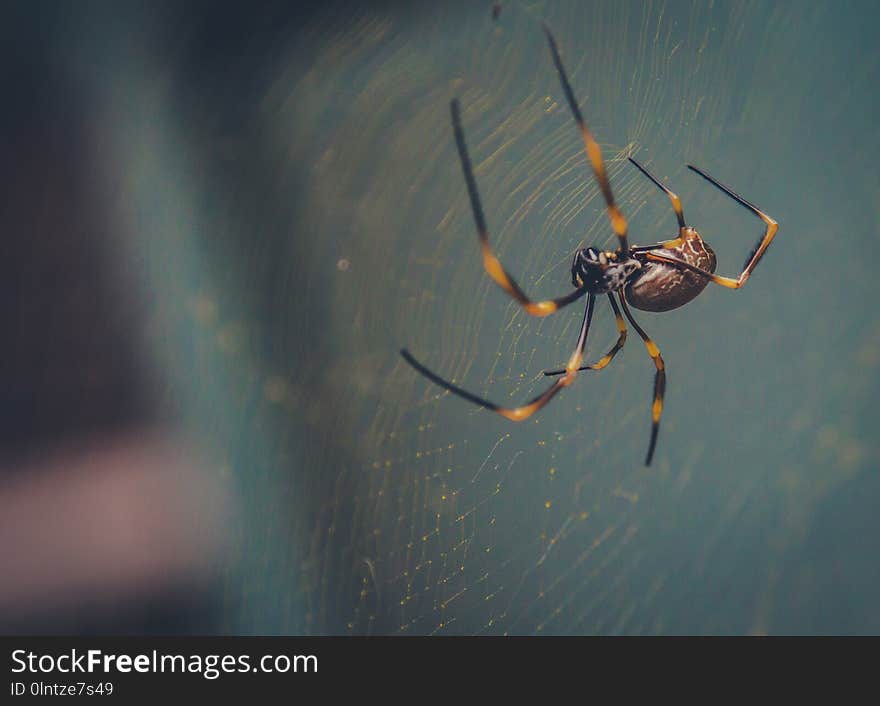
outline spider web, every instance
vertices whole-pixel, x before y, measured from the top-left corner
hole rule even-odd
[[[738,73],[749,74],[752,55],[730,55],[741,38],[737,31],[715,32],[713,23],[743,26],[737,10],[687,5],[608,5],[589,9],[505,7],[502,21],[493,26],[483,11],[425,18],[403,28],[386,19],[365,17],[338,38],[325,68],[338,70],[339,55],[348,56],[341,74],[319,70],[317,91],[340,111],[340,127],[324,139],[309,202],[320,221],[316,231],[337,234],[314,262],[351,264],[335,273],[334,321],[350,329],[353,350],[326,372],[328,412],[348,421],[339,435],[354,442],[338,469],[332,498],[316,518],[309,630],[325,631],[335,616],[347,616],[342,629],[352,633],[477,634],[663,631],[652,605],[679,567],[650,553],[639,539],[664,519],[645,515],[641,503],[691,474],[703,452],[673,416],[664,426],[660,450],[678,447],[675,479],[663,460],[653,472],[640,466],[648,441],[652,367],[638,340],[604,374],[587,374],[536,418],[516,426],[446,395],[392,357],[403,343],[432,368],[505,405],[529,399],[548,383],[539,372],[568,360],[581,318],[576,306],[544,321],[525,316],[480,271],[472,220],[450,131],[448,100],[457,94],[494,245],[529,292],[552,297],[568,289],[570,255],[577,246],[611,243],[606,216],[536,20],[545,16],[556,31],[576,92],[604,149],[615,192],[644,243],[672,236],[674,219],[661,194],[625,162],[634,154],[681,178],[683,155],[701,154],[738,109],[736,92],[721,90]],[[613,320],[601,301],[587,355],[599,357],[616,337]],[[625,588],[633,583],[642,587],[638,604]],[[675,187],[689,194],[694,182],[678,179]],[[699,371],[689,385],[699,389]]]
[[[148,258],[173,316],[154,333],[189,341],[186,351],[153,341],[200,433],[210,437],[241,486],[246,529],[236,542],[240,569],[227,572],[230,631],[356,634],[460,634],[755,632],[791,627],[825,591],[815,576],[823,561],[803,555],[803,570],[784,571],[786,557],[799,556],[821,503],[880,460],[867,409],[877,389],[878,314],[847,304],[877,298],[867,260],[849,263],[847,287],[827,287],[820,304],[806,303],[803,288],[778,285],[824,268],[824,238],[838,226],[826,204],[876,203],[880,188],[869,160],[879,141],[868,111],[844,110],[873,92],[878,52],[841,54],[837,13],[760,3],[648,2],[505,4],[496,24],[487,5],[432,3],[415,9],[328,14],[260,53],[258,80],[213,76],[199,95],[228,95],[231,86],[248,85],[235,121],[224,122],[181,89],[157,80],[144,100],[185,107],[170,125],[144,123],[117,138],[138,168],[126,178],[167,190]],[[484,275],[449,118],[449,99],[457,96],[494,247],[525,290],[537,298],[568,292],[570,254],[584,244],[614,246],[601,199],[554,70],[538,19],[552,26],[585,118],[602,146],[615,195],[630,222],[630,241],[645,244],[674,235],[675,218],[665,197],[625,161],[634,154],[683,198],[685,216],[713,244],[722,274],[733,274],[760,230],[753,217],[685,171],[686,161],[704,167],[783,222],[786,256],[774,247],[740,294],[711,289],[684,309],[662,316],[633,312],[662,349],[669,372],[665,412],[653,468],[641,466],[649,438],[653,366],[635,334],[608,369],[583,375],[535,417],[517,426],[450,395],[416,374],[397,355],[403,345],[440,374],[505,406],[530,399],[548,383],[540,371],[565,364],[574,345],[582,312],[577,304],[545,320],[526,316]],[[844,164],[790,181],[778,177],[782,160],[824,160],[824,150],[850,151]],[[587,346],[587,360],[601,356],[617,337],[612,315],[600,299]],[[851,245],[866,248],[877,233],[877,215],[851,207]],[[845,371],[829,373],[826,386],[803,385],[832,358],[866,372],[856,385]],[[863,135],[859,155],[829,128],[843,123]],[[193,140],[192,154],[177,153],[174,129]],[[791,119],[810,110],[812,126],[792,131]],[[859,66],[845,85],[838,81],[842,66]],[[783,599],[797,589],[803,613]],[[802,71],[774,60],[797,55]],[[842,355],[834,344],[844,335],[853,345]],[[803,200],[805,188],[828,199]],[[801,329],[812,345],[789,335]]]

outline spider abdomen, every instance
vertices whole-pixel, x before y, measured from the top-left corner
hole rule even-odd
[[[642,267],[626,288],[625,292],[627,300],[632,306],[641,310],[656,312],[668,311],[679,307],[691,301],[708,285],[710,279],[692,271],[659,262],[642,259]],[[701,269],[714,273],[716,266],[716,256],[711,248],[696,231],[691,231],[681,245],[672,249],[659,250],[667,257],[673,257]]]

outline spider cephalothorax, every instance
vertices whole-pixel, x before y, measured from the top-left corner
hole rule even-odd
[[[592,247],[577,250],[574,256],[571,269],[572,279],[572,285],[579,288],[583,287],[589,292],[595,294],[603,294],[617,291],[626,284],[633,274],[641,268],[641,262],[629,257],[619,257],[615,251],[601,251]]]

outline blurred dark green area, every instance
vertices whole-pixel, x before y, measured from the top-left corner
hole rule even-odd
[[[242,522],[230,531],[231,551],[206,583],[165,594],[8,624],[18,630],[302,634],[464,634],[873,633],[880,632],[877,402],[880,338],[874,265],[880,215],[877,11],[871,3],[506,2],[496,23],[489,3],[17,3],[4,23],[5,68],[3,313],[9,353],[3,376],[4,469],[61,440],[159,424],[176,426],[211,448],[235,490]],[[577,306],[544,320],[529,320],[483,275],[449,123],[448,100],[458,95],[493,242],[526,291],[551,297],[568,290],[570,253],[580,245],[611,243],[611,234],[540,30],[540,18],[553,27],[582,109],[605,153],[613,186],[639,244],[673,236],[675,221],[662,194],[625,162],[634,154],[682,197],[686,217],[716,249],[721,274],[735,275],[760,230],[757,220],[686,171],[686,162],[704,168],[777,218],[780,233],[747,286],[736,293],[714,287],[681,311],[635,316],[661,347],[669,372],[666,410],[653,468],[641,466],[648,438],[652,366],[636,336],[607,370],[584,375],[533,421],[516,426],[445,395],[399,361],[404,344],[434,369],[505,404],[528,399],[545,383],[539,373],[568,359],[579,325]],[[587,354],[598,358],[614,340],[613,317],[600,305]]]

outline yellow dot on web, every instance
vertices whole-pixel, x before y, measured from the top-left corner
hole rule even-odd
[[[550,500],[547,500],[545,503],[545,508],[549,510],[552,504]]]

